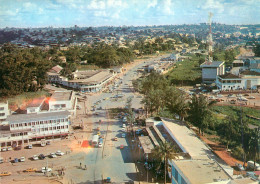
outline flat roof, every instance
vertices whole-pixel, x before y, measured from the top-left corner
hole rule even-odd
[[[205,67],[205,68],[210,67],[208,68],[214,67],[218,67],[224,64],[224,62],[222,61],[214,61],[210,62],[205,62],[199,66],[202,68]]]
[[[87,78],[83,79],[78,79],[68,81],[70,82],[76,82],[84,84],[93,84],[101,82],[112,75],[110,72],[111,71],[105,70],[107,71],[100,71]]]
[[[151,141],[149,136],[140,136],[138,137],[142,147],[144,151],[144,153],[151,153],[151,152],[154,147],[153,143],[151,142],[153,141]]]
[[[191,157],[195,159],[204,155],[207,155],[212,152],[209,149],[197,136],[197,135],[186,127],[185,124],[180,121],[171,119],[161,118],[164,126],[168,131],[172,137],[184,153],[188,153]]]
[[[227,181],[231,179],[227,173],[214,161],[209,159],[202,159],[200,160],[174,160],[173,162],[185,176],[190,182],[192,184],[203,184],[226,180]]]
[[[15,114],[7,116],[6,122],[7,120],[9,124],[16,123],[29,122],[34,121],[56,119],[62,118],[66,117],[70,115],[70,112],[68,111],[57,111],[59,112],[54,112],[40,113],[22,114]]]
[[[55,91],[52,95],[49,101],[64,101],[68,100],[67,101],[71,100],[72,95],[73,91]]]

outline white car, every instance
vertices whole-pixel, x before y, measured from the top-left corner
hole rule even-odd
[[[56,152],[56,153],[57,156],[61,156],[65,154],[59,150]]]
[[[51,168],[43,167],[42,168],[42,173],[49,172],[53,171],[52,170]]]
[[[32,158],[34,160],[38,160],[39,159],[37,155],[33,155]]]
[[[125,133],[122,133],[122,138],[125,138]]]
[[[255,99],[255,97],[253,96],[249,96],[248,99]]]
[[[122,127],[125,128],[126,128],[126,124],[123,124]]]
[[[19,160],[20,162],[24,162],[25,161],[25,157],[21,157]]]
[[[54,153],[50,153],[49,157],[50,155],[50,158],[56,158],[58,156]]]

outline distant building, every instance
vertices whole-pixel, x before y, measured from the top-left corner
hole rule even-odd
[[[205,62],[199,66],[202,68],[202,82],[205,83],[210,84],[215,82],[216,81],[216,77],[220,75],[224,75],[225,73],[225,69],[224,62],[220,61],[214,61],[210,62]]]
[[[242,71],[239,75],[235,75],[230,73],[228,73],[224,75],[217,76],[216,84],[219,89],[223,91],[230,90],[250,89],[256,89],[260,88],[260,73],[253,71],[247,70],[246,71]]]
[[[234,60],[232,63],[233,67],[243,67],[244,65],[244,61],[242,60]]]

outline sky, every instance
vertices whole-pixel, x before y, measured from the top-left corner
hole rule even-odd
[[[0,28],[9,27],[71,27],[75,25],[82,27],[97,26],[125,26],[158,25],[194,24],[200,23],[204,23],[208,21],[208,13],[213,12],[212,22],[231,24],[260,24],[260,0],[0,0]]]

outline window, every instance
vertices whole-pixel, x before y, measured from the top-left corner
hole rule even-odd
[[[48,128],[45,128],[45,131],[48,131]]]
[[[44,120],[44,124],[47,124],[49,122],[45,121]]]
[[[49,127],[49,130],[52,130],[52,127]]]
[[[28,126],[31,126],[31,122],[30,123],[29,121]]]
[[[61,107],[64,108],[66,107],[66,104],[61,104]]]
[[[56,130],[56,127],[53,127],[53,130]]]
[[[22,124],[20,122],[19,127],[22,127]]]
[[[57,129],[60,129],[60,126],[57,126]]]
[[[175,170],[175,180],[178,181],[178,172],[179,171]]]
[[[24,126],[27,126],[27,123],[24,123]]]
[[[40,131],[44,131],[44,128],[41,128]]]
[[[61,119],[61,122],[64,122],[64,119]]]
[[[4,111],[4,107],[0,107],[1,112],[3,109]]]
[[[61,129],[64,129],[64,126],[61,126]]]
[[[5,116],[5,113],[0,113],[0,116]]]
[[[40,121],[40,124],[43,124],[43,121]]]
[[[58,124],[61,120],[59,119],[57,120]]]
[[[24,135],[28,135],[28,132],[24,132]]]
[[[68,125],[66,125],[65,128],[68,129]]]
[[[32,122],[33,127],[35,124],[35,122]]]

